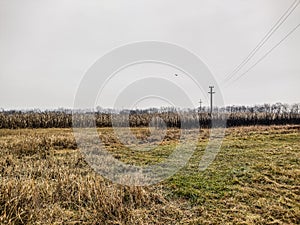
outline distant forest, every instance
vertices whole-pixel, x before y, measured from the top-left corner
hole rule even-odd
[[[98,127],[112,127],[112,121],[116,121],[113,125],[122,126],[140,127],[149,126],[150,122],[156,124],[163,123],[168,127],[174,127],[181,128],[183,123],[185,128],[193,128],[199,126],[205,128],[210,127],[213,120],[216,125],[231,127],[236,126],[267,125],[277,125],[300,124],[300,104],[295,104],[289,105],[287,104],[278,103],[274,104],[267,104],[251,106],[235,106],[217,107],[213,109],[212,115],[210,115],[208,107],[193,109],[180,109],[169,107],[129,110],[125,109],[121,110],[106,109],[99,107],[94,110],[79,110],[73,111],[69,109],[48,110],[44,111],[36,110],[0,110],[0,129],[37,128],[71,128],[72,126],[89,127],[96,125]]]

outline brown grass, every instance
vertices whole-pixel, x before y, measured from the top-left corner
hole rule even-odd
[[[197,169],[199,159],[207,142],[208,130],[203,131],[199,140],[199,147],[186,167],[168,180],[150,187],[128,187],[115,184],[94,173],[86,163],[77,149],[71,129],[42,129],[0,130],[0,224],[7,224],[299,224],[300,218],[300,165],[299,126],[276,126],[274,127],[245,127],[228,129],[222,149],[213,164],[205,171],[200,173]],[[108,150],[126,162],[139,164],[138,160],[145,162],[157,162],[163,155],[168,155],[178,140],[178,130],[174,129],[169,131],[158,149],[151,152],[138,155],[133,152],[124,151],[123,146],[113,135],[110,128],[100,128],[99,132],[103,140],[107,142]],[[147,128],[135,128],[133,131],[140,140],[146,140],[148,133]]]

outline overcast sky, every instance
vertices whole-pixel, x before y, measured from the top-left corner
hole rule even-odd
[[[192,0],[185,1],[163,0],[132,0],[128,1],[108,0],[0,0],[0,108],[9,109],[72,107],[77,88],[86,71],[92,66],[94,62],[106,53],[119,46],[138,41],[149,40],[163,41],[175,44],[193,52],[206,64],[214,76],[221,89],[226,104],[243,104],[248,105],[279,102],[292,103],[300,102],[300,27],[266,58],[242,78],[228,86],[224,85],[223,80],[250,52],[295,0]],[[157,75],[166,74],[169,68],[150,68],[146,66],[129,69],[122,79],[115,79],[115,84],[111,83],[106,89],[101,107],[111,107],[115,91],[129,84],[123,82],[125,75],[127,81],[149,73]],[[249,67],[279,41],[300,22],[300,5],[247,66]],[[197,104],[199,98],[204,98],[204,105],[207,104],[206,96],[197,95],[193,90],[192,86],[187,86],[192,96],[192,100]],[[184,81],[180,80],[177,82],[184,85]],[[129,70],[133,75],[129,78]],[[177,72],[169,70],[170,74]],[[246,66],[241,72],[247,70]]]

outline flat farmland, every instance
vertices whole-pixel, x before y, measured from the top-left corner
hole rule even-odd
[[[228,128],[219,153],[211,165],[204,171],[198,171],[199,163],[208,142],[209,130],[204,128],[198,137],[192,137],[198,140],[197,148],[186,166],[174,175],[160,183],[146,187],[134,187],[115,184],[93,171],[82,156],[75,141],[72,129],[67,128],[31,129],[0,129],[0,224],[7,224],[300,224],[300,126],[290,125],[288,126],[256,126]],[[179,141],[180,133],[178,129],[169,129],[162,141],[158,138],[150,141],[157,142],[157,147],[152,151],[134,151],[122,144],[115,136],[112,128],[99,128],[98,133],[107,150],[116,158],[126,163],[143,166],[160,162],[170,154]],[[139,146],[148,145],[149,128],[132,128],[132,131],[140,142]]]

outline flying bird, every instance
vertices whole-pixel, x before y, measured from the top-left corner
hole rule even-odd
[[[178,74],[175,74],[173,75],[178,76]]]

